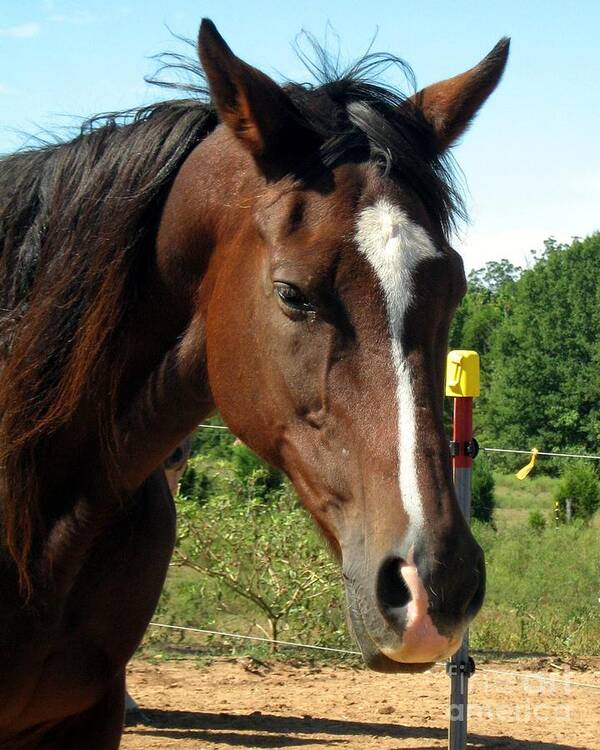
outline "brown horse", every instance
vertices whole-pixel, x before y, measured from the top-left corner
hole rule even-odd
[[[508,41],[503,39],[477,67],[406,98],[365,78],[393,58],[371,56],[350,71],[312,86],[292,84],[282,87],[233,55],[210,21],[202,22],[198,50],[210,92],[198,85],[195,98],[171,101],[88,124],[74,141],[18,153],[0,161],[0,449],[2,454],[0,584],[0,748],[108,749],[118,747],[123,718],[124,672],[156,605],[173,547],[175,513],[161,464],[201,419],[218,409],[231,430],[263,457],[286,472],[341,563],[353,630],[369,667],[386,671],[419,671],[452,653],[483,599],[483,555],[462,518],[454,495],[442,419],[442,376],[450,318],[465,289],[463,265],[447,239],[461,202],[451,181],[447,153],[499,81],[507,59]]]

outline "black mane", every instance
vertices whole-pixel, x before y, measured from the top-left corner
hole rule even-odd
[[[40,269],[49,275],[65,266],[78,267],[83,275],[91,274],[78,294],[74,287],[68,294],[78,298],[60,325],[74,332],[87,295],[99,280],[91,269],[85,269],[87,261],[102,255],[107,266],[114,262],[118,248],[130,256],[135,254],[152,225],[153,209],[158,207],[181,164],[191,150],[216,124],[216,115],[208,103],[192,100],[174,100],[124,112],[97,116],[85,122],[73,140],[22,151],[0,159],[0,355],[7,350],[14,327],[24,312],[29,293]],[[80,276],[74,284],[81,285]]]
[[[432,126],[412,104],[400,93],[354,75],[346,75],[313,88],[289,85],[287,89],[299,110],[312,127],[322,137],[321,158],[328,167],[350,159],[375,161],[384,173],[393,175],[418,196],[431,218],[448,236],[458,220],[466,217],[460,194],[456,187],[451,160],[448,156],[440,156],[435,150]]]

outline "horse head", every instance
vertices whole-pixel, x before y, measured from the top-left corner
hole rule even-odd
[[[484,599],[484,557],[460,512],[454,492],[442,410],[444,366],[450,320],[466,288],[463,266],[448,237],[458,199],[449,177],[446,155],[500,80],[508,56],[508,40],[502,40],[477,67],[404,98],[351,74],[315,87],[281,86],[234,55],[210,21],[202,22],[198,49],[220,123],[186,160],[169,197],[158,238],[159,263],[171,262],[175,247],[187,247],[184,268],[194,268],[194,252],[205,251],[201,279],[190,295],[203,335],[198,337],[213,402],[234,434],[288,475],[341,563],[352,627],[368,665],[383,671],[418,671],[453,653]],[[199,357],[192,344],[183,356]],[[168,242],[177,226],[178,243]]]

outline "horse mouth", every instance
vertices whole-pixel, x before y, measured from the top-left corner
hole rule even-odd
[[[360,649],[366,666],[374,671],[389,673],[421,673],[429,670],[438,662],[447,658],[457,651],[461,639],[442,638],[438,636],[433,650],[415,648],[412,652],[405,641],[407,633],[401,633],[389,626],[378,609],[374,611],[362,597],[359,588],[346,578],[346,594],[347,598],[349,627]]]

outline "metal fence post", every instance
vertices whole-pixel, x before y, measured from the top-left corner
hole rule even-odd
[[[454,398],[453,435],[451,445],[455,489],[459,505],[467,521],[470,522],[472,461],[477,451],[477,444],[473,437],[473,398],[479,395],[480,383],[479,356],[475,351],[457,350],[449,353],[447,358],[446,381],[446,395]],[[448,750],[466,750],[467,734],[468,680],[474,669],[474,663],[469,654],[468,633],[466,633],[459,651],[447,662],[447,672],[450,678],[450,693]]]

